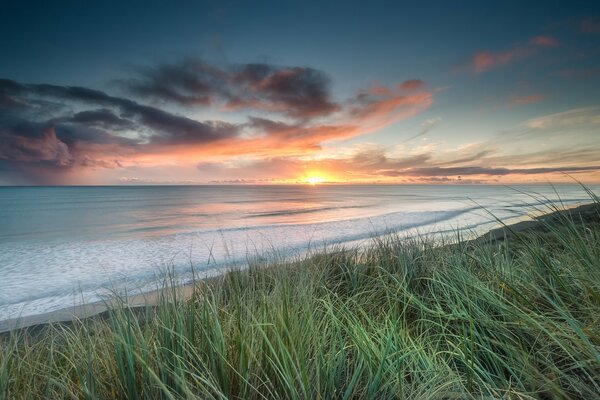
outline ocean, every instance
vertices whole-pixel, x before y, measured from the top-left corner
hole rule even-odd
[[[402,235],[450,233],[462,228],[472,236],[498,226],[492,214],[508,223],[525,218],[533,211],[532,207],[543,208],[547,200],[559,200],[568,206],[591,201],[581,186],[514,186],[470,185],[458,186],[426,185],[270,185],[260,186],[225,186],[121,186],[99,187],[0,187],[0,320],[38,314],[104,298],[116,292],[132,294],[154,289],[167,270],[174,271],[178,283],[188,281],[193,276],[209,276],[220,273],[230,267],[243,267],[249,260],[266,255],[289,257],[330,245],[360,246],[375,236],[393,232]]]

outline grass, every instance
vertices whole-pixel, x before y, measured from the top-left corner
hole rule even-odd
[[[190,299],[179,298],[168,277],[159,306],[138,310],[115,306],[106,317],[11,332],[0,343],[0,399],[68,398],[73,399],[206,399],[371,399],[404,398],[409,399],[502,398],[521,399],[600,398],[600,223],[578,220],[575,215],[563,214],[540,229],[516,234],[501,242],[467,241],[447,245],[426,237],[403,240],[391,236],[375,239],[363,249],[332,249],[294,261],[278,260],[264,261],[200,284]]]

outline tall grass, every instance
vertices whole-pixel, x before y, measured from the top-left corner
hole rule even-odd
[[[168,276],[158,306],[141,309],[114,307],[106,318],[95,318],[5,335],[0,345],[0,399],[72,398],[183,399],[207,398],[224,399],[352,399],[553,398],[600,398],[600,225],[596,222],[578,221],[576,216],[565,214],[540,230],[518,234],[500,242],[464,241],[447,246],[424,237],[404,241],[390,236],[374,239],[371,245],[361,249],[332,249],[297,260],[268,260],[199,284],[192,297],[183,299]]]

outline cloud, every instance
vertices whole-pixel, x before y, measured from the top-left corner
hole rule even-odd
[[[373,132],[398,120],[416,115],[433,104],[433,94],[420,80],[410,80],[395,85],[366,87],[348,100],[332,102],[319,77],[326,76],[303,68],[283,68],[254,63],[216,71],[227,71],[226,80],[238,79],[234,85],[225,87],[254,87],[244,92],[245,100],[252,99],[251,93],[260,93],[255,99],[266,104],[286,104],[297,111],[273,111],[275,115],[253,114],[268,106],[250,108],[248,113],[229,122],[217,101],[228,101],[234,97],[226,97],[211,83],[203,93],[211,98],[215,119],[202,121],[168,110],[185,112],[186,108],[176,107],[165,97],[168,107],[162,108],[160,102],[148,105],[136,100],[87,88],[46,84],[25,84],[10,80],[0,80],[0,176],[4,182],[55,183],[71,182],[71,177],[93,171],[118,178],[132,171],[141,179],[167,179],[169,172],[191,169],[205,180],[256,181],[287,180],[321,170],[340,180],[458,181],[460,176],[469,176],[473,182],[507,176],[531,176],[562,173],[597,174],[600,149],[589,132],[600,124],[600,113],[597,108],[581,108],[543,116],[525,121],[522,128],[484,143],[450,150],[442,148],[401,146],[394,150],[364,146],[360,151],[335,157],[319,153],[327,143],[353,138]],[[319,100],[336,105],[334,109],[317,115],[305,104],[318,104]],[[423,121],[415,137],[424,135],[440,123],[439,117]],[[540,95],[514,96],[514,103],[521,104],[539,100]],[[565,150],[563,136],[566,129],[569,133],[569,151]],[[150,172],[153,168],[164,168],[155,178]],[[218,72],[213,72],[214,80],[221,79]],[[196,175],[189,182],[198,182]]]
[[[72,160],[72,156],[67,145],[57,137],[53,127],[39,124],[22,123],[15,126],[0,131],[0,159],[4,160],[22,162],[50,162],[58,166],[65,166],[70,164]]]
[[[32,183],[46,183],[63,182],[60,176],[87,169],[121,168],[121,161],[141,155],[164,151],[168,148],[187,145],[205,145],[236,136],[239,132],[238,127],[230,124],[210,122],[201,122],[177,115],[124,98],[111,96],[103,92],[81,87],[73,87],[43,84],[24,84],[5,79],[0,81],[0,97],[12,100],[0,106],[0,160],[3,164],[10,180],[12,176],[26,176]]]
[[[531,39],[530,40],[530,44],[535,45],[533,46],[550,47],[556,47],[560,45],[560,42],[556,39],[552,37],[548,36],[543,36],[539,35],[541,36],[536,36]]]
[[[163,102],[170,102],[187,106],[207,106],[219,104],[226,109],[253,109],[282,114],[295,118],[306,119],[327,116],[339,110],[341,106],[332,100],[329,91],[330,79],[324,72],[308,67],[295,67],[277,66],[264,63],[245,64],[222,67],[213,66],[199,59],[187,59],[180,63],[163,65],[152,68],[137,68],[139,77],[119,81],[131,94]]]
[[[360,92],[355,98],[351,100],[349,110],[349,118],[355,121],[357,120],[362,121],[363,126],[369,126],[372,131],[391,123],[398,119],[412,116],[429,107],[433,101],[432,93],[424,90],[415,92],[408,94],[404,94],[402,88],[395,91],[388,88],[387,91],[377,90],[368,90]]]
[[[355,181],[457,183],[515,182],[547,180],[569,181],[567,174],[576,174],[582,179],[597,180],[600,176],[600,143],[595,136],[589,134],[600,124],[598,108],[582,108],[543,116],[525,121],[527,136],[522,131],[504,132],[489,140],[463,145],[453,149],[446,146],[410,147],[401,144],[393,148],[363,144],[350,153],[346,151],[331,153],[326,157],[307,157],[304,153],[254,159],[244,157],[222,162],[201,163],[198,167],[203,176],[218,176],[223,179],[232,180],[270,179],[277,181],[294,181],[302,176],[320,175],[329,181]],[[263,130],[279,132],[298,127],[281,126],[272,121],[256,120]],[[423,122],[424,127],[433,126],[438,122],[434,119]],[[388,96],[393,92],[377,91]],[[565,139],[565,129],[570,133]],[[375,91],[367,90],[371,96]]]
[[[551,165],[555,166],[566,165],[595,165],[598,161],[600,154],[600,146],[591,144],[587,145],[583,144],[568,150],[561,146],[557,146],[552,148],[540,149],[538,147],[532,146],[530,147],[536,150],[530,152],[514,154],[494,154],[493,149],[489,149],[485,157],[481,157],[476,161],[480,164],[495,165],[508,165],[521,167],[525,167],[529,165]]]
[[[517,58],[525,57],[527,53],[524,49],[515,49],[510,51],[499,53],[494,53],[486,51],[477,52],[473,56],[472,61],[472,65],[474,72],[481,73],[493,68],[505,65]]]
[[[282,113],[297,118],[311,118],[328,115],[339,110],[340,106],[331,100],[328,88],[330,80],[323,72],[307,67],[278,67],[266,64],[248,64],[237,68],[232,77],[232,82],[238,85],[237,98],[229,101],[228,105],[232,107],[245,106]]]
[[[477,152],[472,152],[477,150],[476,149],[472,149],[469,155],[461,155],[457,158],[450,158],[446,161],[438,162],[438,164],[443,165],[461,165],[467,163],[476,162],[480,162],[484,161],[487,156],[494,152],[490,149],[481,150]],[[452,154],[449,154],[450,157]]]
[[[441,118],[437,117],[435,118],[429,119],[424,121],[421,125],[421,130],[416,134],[410,137],[403,142],[406,143],[417,138],[425,135],[428,133],[436,126],[441,122]]]
[[[324,174],[328,181],[360,181],[387,180],[391,179],[405,181],[483,183],[491,179],[495,181],[500,177],[513,176],[530,176],[556,174],[597,173],[600,169],[600,165],[594,164],[553,165],[538,167],[494,167],[479,165],[488,162],[488,157],[493,151],[487,150],[463,157],[443,160],[444,155],[438,154],[436,158],[430,153],[411,154],[400,157],[389,157],[384,148],[372,147],[357,152],[349,157],[335,158],[306,159],[295,157],[279,157],[218,162],[204,162],[197,164],[201,176],[208,177],[220,176],[221,180],[244,182],[255,180],[263,180],[283,182],[296,180],[303,176]],[[523,153],[522,158],[526,159],[528,155]]]
[[[559,41],[554,38],[547,36],[535,36],[529,40],[529,43],[525,45],[517,45],[507,50],[498,52],[487,51],[480,51],[475,53],[472,57],[470,62],[472,71],[479,74],[495,68],[501,67],[532,56],[537,53],[538,49],[559,46]]]
[[[600,125],[600,109],[595,107],[588,107],[586,108],[580,108],[552,114],[541,117],[531,119],[526,122],[526,126],[532,129],[538,130],[554,128],[565,128],[586,125]]]
[[[533,94],[529,95],[514,95],[510,98],[509,105],[523,105],[535,103],[541,101],[545,98],[545,96],[541,94]]]
[[[56,122],[82,124],[90,126],[94,126],[105,129],[120,130],[129,130],[135,128],[135,123],[129,119],[121,118],[108,109],[98,109],[96,110],[82,111],[76,113],[69,117],[57,120]]]
[[[0,136],[2,143],[0,155],[5,171],[28,170],[27,176],[35,179],[37,167],[40,179],[50,179],[42,170],[52,170],[54,174],[65,174],[86,169],[119,168],[137,163],[178,162],[195,157],[231,157],[252,155],[265,157],[298,155],[319,151],[325,142],[346,139],[370,133],[397,120],[415,115],[432,104],[432,94],[424,89],[415,88],[408,93],[390,87],[381,94],[373,94],[366,90],[346,101],[334,103],[329,100],[323,73],[307,68],[277,68],[262,64],[253,64],[231,70],[226,78],[236,80],[238,85],[252,87],[262,105],[256,106],[253,110],[285,105],[277,119],[247,115],[245,121],[228,122],[227,113],[222,112],[223,119],[201,121],[160,108],[159,104],[147,105],[134,100],[83,87],[42,84],[26,84],[0,78]],[[176,74],[172,69],[160,69],[155,73],[163,79]],[[206,94],[216,93],[215,89],[206,85]],[[209,69],[205,64],[195,67]],[[51,182],[58,181],[58,177],[52,177]]]
[[[380,171],[380,174],[390,176],[413,176],[424,177],[437,176],[435,177],[444,176],[486,175],[491,176],[518,175],[534,175],[554,173],[571,173],[591,171],[600,171],[600,164],[593,166],[554,167],[534,168],[520,168],[516,169],[506,168],[481,167],[477,166],[453,167],[438,167],[416,168],[401,170]]]
[[[0,93],[11,97],[18,96],[24,98],[35,96],[48,97],[64,102],[71,102],[113,108],[117,109],[123,118],[136,119],[138,127],[151,129],[153,133],[150,140],[162,144],[204,143],[218,140],[237,135],[235,126],[223,123],[201,122],[185,117],[173,114],[155,107],[147,106],[125,98],[111,96],[103,92],[82,87],[50,85],[46,84],[20,84],[14,81],[0,80]],[[94,116],[98,118],[100,113],[104,113],[103,118],[107,118],[110,111],[105,110],[100,112],[96,111]],[[72,116],[71,122],[78,117]],[[88,118],[92,115],[88,114],[83,116]]]
[[[360,92],[356,97],[343,104],[337,119],[322,123],[318,123],[311,121],[286,121],[255,117],[251,116],[244,126],[247,139],[242,144],[246,154],[253,149],[255,154],[259,148],[263,155],[274,150],[280,154],[300,153],[321,150],[321,143],[337,140],[347,139],[373,132],[400,119],[408,118],[417,114],[431,105],[433,100],[431,92],[425,91],[416,91],[407,95],[393,89],[376,90],[376,95],[370,88]],[[231,143],[228,150],[239,148],[239,144]]]
[[[386,156],[384,149],[377,148],[359,152],[346,161],[340,159],[346,169],[375,177],[429,177],[474,176],[539,175],[557,173],[600,172],[600,166],[597,162],[600,149],[597,147],[592,149],[573,150],[572,157],[566,154],[561,158],[562,149],[549,149],[542,151],[505,156],[496,154],[499,149],[485,148],[478,151],[474,148],[470,148],[466,155],[455,155],[452,151],[432,153],[419,153],[396,158]],[[506,166],[494,167],[489,165],[514,164],[520,162],[526,165],[530,165],[540,162],[546,166],[534,167],[513,167]]]
[[[119,81],[132,93],[143,98],[148,98],[187,105],[198,105],[207,106],[212,103],[212,99],[225,84],[227,77],[224,72],[199,60],[189,59],[175,65],[163,65],[151,68],[137,68],[138,77]]]
[[[198,164],[197,168],[203,176],[212,176],[218,174],[226,179],[237,179],[244,180],[259,179],[275,181],[294,181],[303,176],[308,176],[315,173],[324,174],[328,180],[335,182],[337,178],[344,180],[351,178],[369,178],[385,176],[378,171],[394,168],[407,168],[412,165],[424,163],[429,159],[430,155],[426,154],[411,155],[403,158],[388,158],[382,149],[373,149],[369,151],[356,153],[352,157],[339,159],[333,158],[326,158],[313,160],[294,157],[275,157],[259,159],[251,159],[234,162],[203,162]]]
[[[274,157],[269,158],[244,160],[240,162],[204,162],[198,163],[197,168],[203,176],[208,177],[219,175],[225,180],[238,180],[242,181],[257,180],[282,180],[296,175],[305,168],[306,162],[294,158]]]
[[[424,83],[422,80],[418,79],[411,79],[403,82],[397,85],[398,89],[402,90],[411,91],[423,88],[424,87]]]

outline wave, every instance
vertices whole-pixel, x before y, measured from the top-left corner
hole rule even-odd
[[[446,221],[478,208],[472,207],[450,211],[418,212],[396,212],[376,216],[310,224],[270,225],[213,230],[202,232],[180,233],[168,235],[149,242],[141,240],[122,240],[75,243],[51,246],[39,260],[50,264],[48,269],[55,269],[59,264],[64,273],[44,276],[45,288],[37,288],[34,292],[9,290],[19,285],[19,279],[4,281],[4,296],[0,295],[0,306],[12,305],[70,293],[110,287],[115,280],[143,281],[155,278],[156,269],[143,264],[146,260],[139,260],[134,256],[145,251],[164,251],[173,255],[181,252],[195,238],[200,238],[204,244],[214,242],[218,239],[225,241],[235,241],[241,245],[245,238],[240,233],[249,234],[255,243],[264,239],[258,247],[265,246],[285,256],[293,255],[312,246],[331,244],[338,244],[371,238],[376,236]],[[21,260],[21,264],[6,269],[19,270],[32,261],[29,255],[36,252],[24,245],[18,252],[18,246],[13,246],[12,253],[6,245],[1,259],[5,265],[8,260]],[[240,264],[245,262],[249,253],[249,246],[242,251],[237,251],[238,257],[228,257],[222,249],[213,256],[214,263],[201,269],[219,269],[227,265]],[[86,273],[86,267],[92,271],[97,270],[99,266],[91,265],[89,261],[120,256],[107,276],[95,273]],[[189,270],[189,262],[184,262],[181,258],[173,266],[175,272],[180,273]],[[285,243],[278,243],[274,240],[285,237],[293,239]],[[139,266],[125,273],[120,269],[128,267]],[[199,256],[206,256],[207,251],[203,251]],[[250,241],[246,239],[246,245],[250,246]],[[77,282],[75,287],[71,279]],[[256,256],[261,251],[254,251]],[[80,272],[74,274],[73,270]]]

